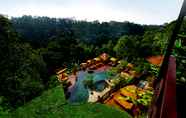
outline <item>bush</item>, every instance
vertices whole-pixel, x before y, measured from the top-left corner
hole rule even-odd
[[[110,69],[106,71],[106,73],[108,77],[109,78],[114,76],[118,73],[118,69],[115,67],[114,67],[110,68]]]
[[[157,77],[158,77],[159,73],[159,67],[155,65],[151,64],[150,66],[150,70],[151,74],[152,74]]]
[[[121,60],[119,65],[123,67],[123,68],[127,67],[128,63],[127,61],[123,60]]]
[[[143,70],[143,68],[139,66],[135,67],[134,66],[134,70],[138,73],[141,73]]]
[[[50,76],[48,84],[48,87],[51,88],[55,87],[60,84],[59,83],[58,79],[56,75],[51,75],[53,76]]]

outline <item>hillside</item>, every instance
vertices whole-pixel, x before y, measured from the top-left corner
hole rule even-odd
[[[110,40],[116,40],[120,37],[124,35],[141,35],[144,33],[145,27],[139,24],[132,23],[127,21],[123,22],[118,22],[114,21],[108,22],[102,22],[96,21],[92,22],[84,21],[79,21],[71,19],[63,18],[59,18],[39,17],[28,16],[24,15],[26,16],[12,18],[11,21],[13,25],[17,32],[19,32],[23,37],[31,42],[35,46],[42,46],[46,45],[48,41],[57,36],[62,35],[65,37],[68,36],[69,31],[73,33],[69,34],[74,37],[72,38],[80,39],[80,41],[88,42],[89,44],[93,43],[97,45],[99,45],[103,43],[107,43]],[[159,28],[159,25],[155,27]]]
[[[12,117],[17,118],[41,118],[51,118],[49,117],[56,118],[60,118],[58,117],[67,118],[111,118],[114,116],[118,118],[128,118],[130,117],[126,112],[122,111],[109,107],[105,105],[99,104],[87,104],[89,103],[83,104],[75,104],[77,105],[68,104],[64,97],[64,94],[61,86],[59,86],[45,92],[40,96],[34,99],[30,102],[24,106],[20,107],[13,113],[12,112]]]

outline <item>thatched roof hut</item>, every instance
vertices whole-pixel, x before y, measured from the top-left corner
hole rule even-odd
[[[99,57],[104,61],[108,60],[109,56],[107,53],[102,53]]]

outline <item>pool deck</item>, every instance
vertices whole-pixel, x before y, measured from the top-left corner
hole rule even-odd
[[[72,74],[72,76],[71,74],[68,78],[68,81],[71,82],[71,86],[69,86],[68,91],[71,91],[74,86],[75,86],[77,75]]]
[[[90,91],[89,89],[89,95],[88,102],[94,102],[98,101],[99,97],[101,97],[106,93],[112,89],[109,87],[105,88],[102,92],[92,91]],[[90,93],[92,92],[93,94]]]
[[[111,67],[107,65],[105,65],[93,71],[98,72],[103,72],[109,69]]]

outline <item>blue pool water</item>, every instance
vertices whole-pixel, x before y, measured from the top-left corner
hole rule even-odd
[[[76,102],[86,102],[88,98],[88,89],[84,87],[83,81],[84,81],[89,74],[85,71],[79,71],[78,74],[78,80],[75,84],[74,88],[70,91],[71,93],[71,97],[70,95],[69,101],[73,103]],[[96,73],[92,73],[93,77],[93,80],[96,85],[97,89],[95,89],[99,91],[103,90],[105,85],[104,80],[108,78],[106,72],[94,72]]]
[[[94,87],[96,87],[96,91],[99,91],[100,92],[104,90],[107,85],[108,84],[104,81],[100,81],[100,82],[95,84],[97,85]]]

